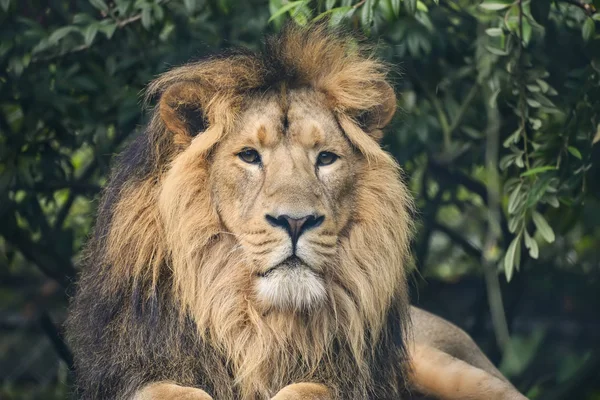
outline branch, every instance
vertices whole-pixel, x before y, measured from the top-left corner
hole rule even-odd
[[[460,106],[457,114],[449,128],[449,135],[451,136],[455,130],[459,127],[466,114],[466,112],[469,108],[477,93],[479,88],[479,83],[475,82],[469,91],[466,98]]]
[[[482,254],[481,250],[461,235],[450,228],[436,221],[433,225],[434,229],[439,231],[445,234],[452,241],[459,245],[463,250],[467,254],[475,258],[481,258]]]
[[[33,241],[28,236],[24,235],[22,230],[16,227],[9,229],[6,225],[4,230],[1,232],[5,240],[19,250],[27,260],[37,265],[44,274],[60,283],[63,287],[67,287],[71,282],[76,273],[73,265],[70,260],[62,258],[51,250]]]
[[[63,359],[71,371],[75,370],[74,369],[74,365],[73,356],[64,339],[62,334],[59,331],[46,311],[43,311],[40,317],[40,324],[41,328],[45,333],[48,338],[54,347],[59,356]]]

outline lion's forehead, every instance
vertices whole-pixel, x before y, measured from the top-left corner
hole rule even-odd
[[[238,121],[235,140],[247,141],[248,145],[252,145],[263,148],[274,147],[284,141],[307,148],[313,148],[326,143],[343,140],[343,136],[332,111],[328,108],[321,94],[310,90],[299,89],[290,91],[284,95],[276,93],[256,99],[249,104]]]

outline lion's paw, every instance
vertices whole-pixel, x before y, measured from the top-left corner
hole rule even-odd
[[[331,400],[331,395],[329,389],[322,384],[310,383],[296,383],[287,386],[280,390],[271,400]]]

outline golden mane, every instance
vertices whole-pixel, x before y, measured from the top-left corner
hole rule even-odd
[[[141,177],[126,179],[119,189],[107,232],[103,263],[116,288],[126,281],[145,287],[149,298],[165,281],[183,310],[182,317],[191,315],[201,337],[224,353],[241,393],[248,398],[264,396],[293,379],[301,380],[317,369],[323,382],[353,381],[359,398],[367,398],[373,380],[372,361],[390,318],[400,325],[405,323],[408,310],[405,267],[412,230],[410,195],[401,181],[399,166],[374,140],[387,122],[382,116],[395,106],[385,101],[390,86],[386,83],[387,68],[347,36],[319,25],[308,28],[288,27],[281,35],[268,41],[262,53],[237,52],[175,68],[148,85],[147,100],[159,96],[147,133],[153,149],[147,154],[149,166]],[[370,163],[356,181],[356,209],[347,231],[341,240],[335,262],[342,267],[330,279],[328,305],[309,317],[301,313],[263,315],[251,306],[248,282],[238,266],[245,261],[236,239],[221,224],[210,191],[210,151],[231,129],[240,109],[256,94],[281,88],[309,87],[324,94],[346,136]],[[199,140],[192,140],[199,132],[190,132],[189,108],[206,121]],[[230,397],[231,389],[215,384],[215,398]],[[391,380],[402,381],[404,370],[386,372]],[[390,381],[388,392],[403,389]],[[339,348],[330,348],[334,337]]]

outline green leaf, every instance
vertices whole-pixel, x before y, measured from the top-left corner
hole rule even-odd
[[[98,9],[98,10],[102,11],[106,13],[109,11],[109,7],[108,6],[105,2],[104,0],[89,0],[91,5]]]
[[[0,0],[0,5],[4,11],[7,11],[9,9],[11,0]]]
[[[326,0],[325,4],[326,10],[331,10],[336,5],[337,1],[338,0]]]
[[[508,55],[508,52],[504,50],[500,49],[490,46],[486,45],[485,48],[491,53],[495,55],[501,56],[505,56]]]
[[[586,18],[586,19],[582,27],[582,37],[585,41],[589,41],[590,38],[592,38],[595,32],[595,24],[594,20],[590,18]]]
[[[395,16],[398,17],[400,13],[401,0],[388,0]]]
[[[523,36],[522,39],[524,43],[524,47],[528,45],[531,38],[532,31],[532,27],[528,20],[529,19],[523,18],[522,23],[522,32]]]
[[[414,15],[416,11],[417,7],[417,0],[403,0],[404,2],[404,8],[408,15]]]
[[[197,4],[197,0],[184,0],[184,5],[186,10],[188,14],[192,14],[195,12]]]
[[[104,33],[107,39],[111,39],[117,27],[116,23],[114,22],[110,22],[105,24],[101,24],[101,25],[99,29],[102,33]]]
[[[302,5],[303,5],[304,1],[294,1],[285,5],[279,9],[269,18],[268,22],[271,22],[277,18],[294,9]]]
[[[575,157],[580,160],[582,160],[582,156],[579,150],[576,148],[572,146],[568,146],[568,151]]]
[[[56,29],[48,38],[48,41],[50,45],[54,45],[56,44],[62,39],[70,33],[76,31],[78,31],[77,27],[73,26],[67,26]]]
[[[419,0],[417,0],[416,7],[417,10],[420,11],[427,12],[429,11],[428,8],[425,3],[424,3]]]
[[[524,197],[522,196],[520,191],[522,186],[521,182],[512,192],[510,196],[508,201],[507,210],[509,214],[514,214],[518,207],[521,203]]]
[[[349,6],[344,7],[337,7],[326,11],[322,13],[313,19],[313,23],[328,16],[330,17],[330,22],[331,26],[338,25],[343,18],[347,16],[347,13],[353,10],[353,7]],[[332,21],[335,19],[335,22]]]
[[[529,234],[526,229],[524,232],[525,233],[524,238],[524,243],[526,247],[529,251],[530,256],[534,259],[537,259],[539,255],[539,247],[537,241],[529,235]]]
[[[486,10],[493,11],[502,10],[507,8],[511,6],[512,3],[504,1],[496,0],[486,0],[478,6]]]
[[[144,28],[148,30],[152,24],[151,11],[152,10],[148,7],[147,7],[142,10],[141,17],[141,21]]]
[[[361,14],[360,16],[361,20],[361,24],[363,28],[368,33],[373,22],[374,13],[373,11],[375,0],[368,0],[361,6]]]
[[[512,241],[505,255],[504,262],[504,268],[507,281],[511,280],[514,272],[515,266],[517,269],[520,265],[520,250],[521,234],[518,234]]]
[[[335,11],[331,13],[330,22],[330,26],[336,26],[340,24],[343,20],[350,17],[353,13],[355,9],[354,8],[350,6],[345,6],[347,7],[341,7]]]
[[[530,169],[522,173],[520,176],[523,177],[539,174],[540,173],[558,169],[554,166],[541,166],[543,167],[538,167]]]
[[[312,11],[305,3],[298,8],[297,7],[294,11],[290,12],[290,14],[295,23],[301,26],[305,26],[312,17]]]
[[[84,34],[84,42],[86,46],[90,46],[93,42],[96,35],[98,31],[98,24],[95,23],[90,25],[85,29]]]
[[[537,229],[540,234],[548,243],[552,243],[555,239],[555,235],[553,230],[542,215],[535,210],[532,214],[533,221]]]
[[[485,32],[486,34],[492,37],[498,37],[502,35],[503,34],[503,30],[500,28],[489,28],[485,30]]]
[[[521,128],[519,128],[511,134],[503,143],[503,147],[508,148],[513,144],[519,143],[518,142],[521,135]]]

